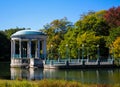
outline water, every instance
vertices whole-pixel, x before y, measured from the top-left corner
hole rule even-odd
[[[70,69],[72,70],[66,69],[62,70],[48,69],[37,69],[39,68],[34,69],[32,68],[28,69],[12,68],[9,67],[9,63],[0,63],[0,79],[16,79],[20,78],[29,80],[39,80],[47,78],[56,79],[61,79],[73,81],[78,81],[84,83],[90,83],[111,84],[120,83],[120,69]]]

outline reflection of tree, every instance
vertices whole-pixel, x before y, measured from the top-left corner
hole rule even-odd
[[[9,63],[7,62],[8,63],[2,62],[0,62],[0,70],[1,68],[0,75],[0,79],[10,79],[10,74],[9,67]]]
[[[39,80],[45,78],[59,79],[70,80],[70,81],[72,80],[79,81],[83,83],[87,83],[102,84],[117,83],[119,83],[120,79],[120,70],[118,69],[113,69],[115,70],[109,69],[89,69],[73,70],[63,70],[47,69],[36,69],[32,68],[28,69],[12,68],[11,69],[11,79],[21,78],[22,79],[35,80]]]

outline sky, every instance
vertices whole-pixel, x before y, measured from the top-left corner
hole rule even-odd
[[[86,13],[89,11],[94,11],[107,10],[112,7],[116,7],[120,6],[120,0],[0,0],[0,30],[5,30],[7,29],[19,27],[20,28],[30,28],[34,30],[38,30],[42,29],[44,25],[48,24],[54,20],[57,19],[61,19],[65,17],[67,17],[68,21],[72,22],[73,24],[77,21],[79,20],[81,14]]]

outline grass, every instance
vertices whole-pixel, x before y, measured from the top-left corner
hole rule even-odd
[[[0,80],[0,87],[120,87],[120,84],[109,85],[105,84],[83,84],[79,82],[71,81],[61,80],[57,80],[45,79],[37,81],[30,81],[24,80],[18,79],[20,80]]]

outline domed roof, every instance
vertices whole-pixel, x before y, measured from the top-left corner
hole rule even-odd
[[[11,38],[12,37],[17,36],[30,35],[46,35],[42,32],[33,30],[21,30],[19,31],[15,32],[17,33],[12,34]]]

